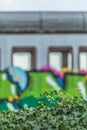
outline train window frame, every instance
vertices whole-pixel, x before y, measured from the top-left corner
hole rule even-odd
[[[72,60],[72,62],[71,67],[72,65],[71,69],[73,69],[73,50],[72,46],[66,46],[68,47],[64,46],[50,46],[48,49],[48,66],[49,64],[49,56],[50,52],[58,52],[56,51],[62,52],[67,51],[71,52]],[[61,69],[62,69],[62,68],[61,67]]]
[[[80,67],[80,53],[83,52],[87,52],[87,46],[81,46],[79,47],[78,56],[78,66],[79,70],[81,70]]]
[[[31,70],[32,70],[36,69],[36,48],[34,47],[13,47],[12,49],[11,60],[11,64],[13,67],[13,54],[17,52],[30,52],[32,56],[31,65],[32,66]],[[27,71],[31,71],[29,70],[27,70]],[[25,71],[26,71],[26,70],[25,70]]]

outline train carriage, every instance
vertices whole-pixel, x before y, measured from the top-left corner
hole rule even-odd
[[[59,70],[64,67],[80,69],[87,69],[87,12],[0,12],[0,69],[3,70],[8,67],[11,66],[18,66],[27,71],[34,69],[39,69],[43,66],[45,65],[49,65],[53,68]]]

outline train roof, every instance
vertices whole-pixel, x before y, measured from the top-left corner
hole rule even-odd
[[[72,32],[87,32],[87,12],[0,12],[0,33],[33,33],[40,33],[47,32],[51,33],[60,32],[58,33],[67,32],[65,33]]]

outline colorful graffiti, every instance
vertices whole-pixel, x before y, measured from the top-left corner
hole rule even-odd
[[[83,97],[84,100],[87,100],[87,72],[83,70],[78,72],[74,71],[64,68],[59,72],[56,70],[48,66],[45,66],[40,69],[42,70],[36,71],[32,71],[26,72],[21,69],[17,67],[10,67],[3,72],[0,72],[0,110],[8,110],[19,109],[27,107],[35,107],[37,106],[39,101],[43,101],[49,106],[51,105],[49,101],[47,99],[43,98],[41,100],[40,95],[43,94],[45,92],[50,92],[54,90],[59,91],[59,90],[63,90],[66,93],[68,93],[72,95],[73,96],[77,95],[79,97]]]

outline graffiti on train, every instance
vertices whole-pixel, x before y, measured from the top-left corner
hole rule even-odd
[[[21,68],[17,67],[10,67],[8,68],[4,71],[0,72],[0,99],[2,107],[4,102],[1,101],[5,101],[6,105],[12,109],[15,107],[19,108],[17,104],[15,104],[15,101],[20,100],[24,107],[29,107],[28,105],[30,104],[29,101],[34,102],[32,105],[35,105],[35,101],[36,97],[37,99],[41,96],[39,95],[42,94],[45,92],[50,92],[54,90],[59,91],[59,90],[63,90],[64,92],[72,95],[73,96],[78,95],[76,96],[83,97],[84,100],[87,100],[87,71],[82,70],[77,72],[78,71],[67,69],[69,68],[64,68],[60,71],[58,71],[54,69],[49,66],[43,66],[40,70],[34,71],[33,70],[28,72],[22,70]],[[27,100],[28,104],[26,102]]]

